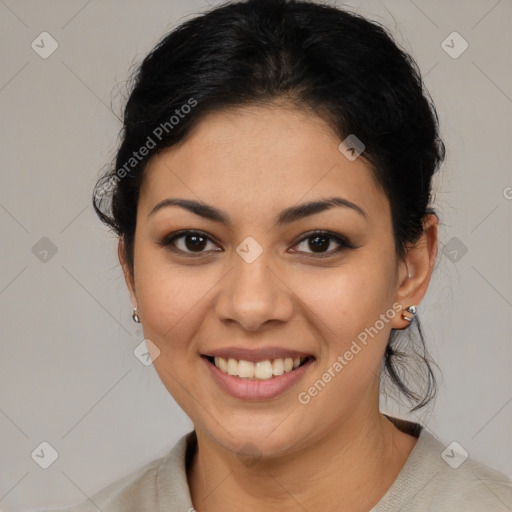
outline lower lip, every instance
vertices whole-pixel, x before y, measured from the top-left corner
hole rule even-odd
[[[207,359],[202,357],[214,379],[223,391],[236,398],[247,400],[262,400],[275,398],[284,393],[294,386],[304,375],[314,360],[312,358],[299,367],[294,370],[272,378],[267,380],[261,380],[243,379],[224,373]]]

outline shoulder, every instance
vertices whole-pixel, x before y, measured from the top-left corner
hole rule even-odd
[[[512,480],[504,474],[468,456],[462,447],[455,443],[445,445],[423,428],[418,440],[405,465],[392,486],[373,510],[375,512],[385,512],[399,509],[403,512],[422,511],[437,512],[480,512],[484,511],[505,512],[512,510]]]
[[[139,512],[145,510],[160,510],[159,506],[166,497],[162,495],[162,490],[176,493],[183,492],[182,488],[186,478],[184,463],[184,457],[190,437],[190,433],[181,438],[174,446],[168,454],[163,457],[153,460],[105,487],[91,496],[73,505],[63,508],[39,509],[32,512],[99,512]]]
[[[512,511],[512,480],[504,474],[495,470],[484,464],[469,457],[459,468],[455,470],[448,468],[438,475],[438,480],[444,483],[438,483],[439,491],[445,498],[447,503],[451,499],[454,506],[464,506],[464,511],[469,512],[486,510],[501,511]]]

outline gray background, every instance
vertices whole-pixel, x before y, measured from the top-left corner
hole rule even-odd
[[[46,1],[0,0],[0,33],[2,61],[0,72],[0,105],[2,121],[0,204],[2,263],[0,270],[0,313],[2,332],[0,367],[0,508],[3,512],[72,503],[166,452],[192,425],[161,384],[152,367],[145,367],[132,353],[143,337],[140,327],[131,321],[131,305],[117,260],[115,239],[96,218],[90,203],[93,183],[114,154],[121,125],[118,119],[130,66],[137,64],[165,32],[192,15],[209,7],[205,1]],[[416,416],[446,444],[456,440],[472,456],[512,476],[512,350],[510,340],[512,324],[512,189],[510,123],[512,116],[512,0],[433,1],[348,2],[352,9],[390,27],[400,44],[416,58],[439,113],[448,156],[436,183],[436,204],[442,219],[440,254],[430,291],[419,309],[429,346],[444,375],[436,405]],[[42,469],[30,455],[45,440],[58,452],[58,459],[47,469]],[[441,47],[444,40],[455,30],[470,44],[463,54],[454,59]],[[44,60],[30,45],[46,30],[60,45],[53,54]],[[390,411],[408,417],[396,404],[382,404]],[[460,41],[447,39],[454,52],[460,48]]]

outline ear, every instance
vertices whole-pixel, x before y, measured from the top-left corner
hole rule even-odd
[[[125,246],[124,239],[120,237],[118,245],[118,256],[123,272],[125,280],[130,296],[132,303],[134,307],[137,305],[137,301],[135,289],[134,277],[132,272],[126,260],[125,253]]]
[[[433,213],[425,216],[423,223],[423,232],[417,243],[408,248],[406,256],[400,261],[398,271],[398,287],[396,292],[395,301],[399,303],[403,308],[401,312],[411,305],[418,305],[423,298],[427,290],[432,274],[437,254],[438,246],[438,219]],[[393,318],[391,322],[393,328],[398,329],[403,329],[409,326],[411,323],[404,319],[400,313]]]

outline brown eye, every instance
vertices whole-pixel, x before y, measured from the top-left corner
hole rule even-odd
[[[183,231],[166,237],[159,243],[175,252],[182,253],[185,255],[201,255],[207,252],[208,244],[212,246],[209,250],[221,250],[214,247],[217,247],[207,235],[198,231]]]
[[[310,247],[313,252],[322,252],[328,248],[330,244],[330,238],[326,236],[314,236],[316,237],[311,237],[307,240],[309,240],[309,249]]]
[[[180,238],[184,238],[185,242],[185,246],[187,250],[196,251],[201,251],[207,244],[207,238],[201,235],[194,234],[185,235]]]
[[[338,253],[344,249],[351,248],[356,248],[346,238],[340,235],[328,232],[316,232],[303,239],[295,246],[298,247],[303,247],[296,252],[303,252],[311,254],[316,254],[320,257],[327,257]],[[339,246],[333,248],[333,244]]]

